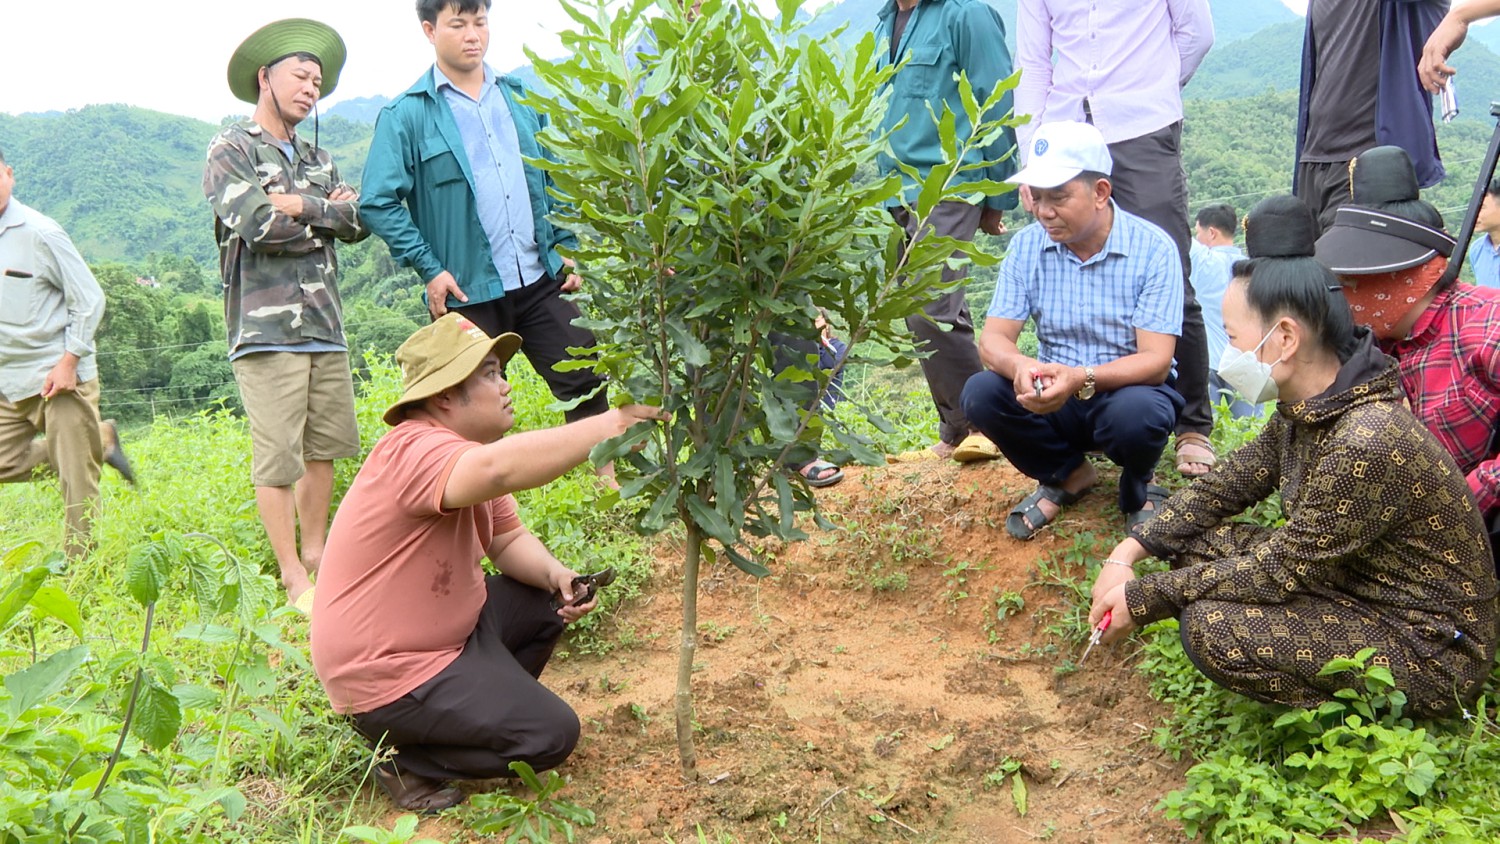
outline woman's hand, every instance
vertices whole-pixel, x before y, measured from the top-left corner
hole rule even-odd
[[[1110,623],[1103,633],[1100,640],[1101,644],[1112,644],[1127,636],[1137,628],[1126,602],[1126,584],[1122,582],[1113,588],[1100,598],[1096,598],[1090,612],[1089,620],[1090,628],[1096,627],[1107,612],[1111,615]]]

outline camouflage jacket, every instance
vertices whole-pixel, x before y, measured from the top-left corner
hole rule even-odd
[[[254,122],[245,120],[223,129],[209,145],[202,188],[215,213],[215,233],[219,248],[229,350],[232,354],[242,346],[260,344],[288,345],[312,341],[344,344],[334,239],[355,243],[369,234],[358,218],[357,199],[336,201],[327,198],[338,188],[346,187],[326,150],[313,148],[299,136],[293,141],[298,159],[291,163],[278,145]],[[293,193],[303,195],[304,212],[296,219],[275,210],[267,195]]]

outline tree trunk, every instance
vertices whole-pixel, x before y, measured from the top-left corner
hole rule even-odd
[[[697,609],[696,604],[701,552],[702,533],[690,518],[685,518],[687,547],[683,575],[682,598],[682,622],[675,702],[676,733],[683,778],[687,781],[697,780],[696,755],[693,736],[693,703],[691,681],[697,646]]]

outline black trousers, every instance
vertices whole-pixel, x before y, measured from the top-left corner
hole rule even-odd
[[[1183,329],[1176,345],[1176,388],[1186,403],[1176,423],[1176,433],[1196,432],[1208,435],[1213,427],[1212,408],[1208,386],[1210,366],[1206,331],[1201,307],[1191,284],[1190,245],[1187,200],[1187,184],[1181,156],[1181,121],[1151,133],[1111,144],[1113,197],[1120,207],[1162,228],[1178,247],[1183,270],[1184,296]]]
[[[573,324],[581,315],[577,307],[560,296],[561,280],[545,275],[537,281],[518,290],[508,291],[504,297],[453,309],[472,321],[492,337],[505,332],[517,333],[523,340],[521,350],[558,400],[570,401],[601,387],[603,379],[588,370],[558,371],[553,368],[556,363],[574,358],[566,351],[570,347],[589,347],[596,343],[592,333]],[[608,409],[608,400],[603,388],[598,393],[564,415],[569,422],[597,415]]]
[[[396,770],[438,780],[511,777],[509,762],[523,760],[539,771],[556,767],[569,757],[580,735],[580,722],[572,709],[537,680],[564,628],[564,622],[550,606],[550,594],[501,575],[486,577],[487,597],[476,627],[458,657],[434,677],[390,704],[352,717],[355,728],[374,746],[394,749]]]
[[[976,344],[974,328],[964,289],[960,287],[924,306],[923,313],[907,317],[906,323],[917,339],[917,350],[931,352],[919,361],[940,418],[939,437],[942,442],[955,446],[966,437],[971,427],[963,412],[961,396],[968,379],[982,368]],[[980,206],[958,201],[944,201],[935,208],[930,218],[931,227],[940,235],[971,242],[977,231],[982,211]],[[897,224],[902,226],[909,238],[916,236],[915,221],[905,208],[894,208],[891,212]],[[968,277],[968,264],[958,269],[944,267],[941,278],[946,282]]]
[[[1337,209],[1351,201],[1349,161],[1333,162],[1300,162],[1297,166],[1297,197],[1305,202],[1313,212],[1321,231],[1325,231],[1333,224]]]

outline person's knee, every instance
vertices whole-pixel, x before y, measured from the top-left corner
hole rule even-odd
[[[992,371],[982,370],[969,378],[961,392],[960,403],[964,415],[974,424],[983,429],[1003,417],[1011,414],[1016,406],[1013,387],[1007,379]]]
[[[565,704],[561,704],[549,717],[546,728],[536,737],[536,749],[526,761],[538,772],[557,767],[567,760],[575,749],[581,735],[581,724],[575,712]]]
[[[1126,387],[1113,396],[1096,420],[1096,438],[1103,444],[1112,444],[1114,449],[1128,451],[1163,448],[1176,425],[1177,411],[1162,389],[1142,387]]]

